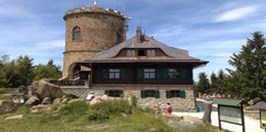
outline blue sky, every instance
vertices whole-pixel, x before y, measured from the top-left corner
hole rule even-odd
[[[266,35],[266,0],[174,0],[169,1],[163,0],[98,0],[97,5],[104,8],[112,8],[120,11],[131,17],[128,23],[129,27],[128,38],[134,35],[136,26],[140,25],[147,35],[154,36],[154,38],[170,46],[189,50],[190,55],[210,62],[206,67],[202,67],[195,70],[194,79],[199,72],[205,72],[209,74],[213,72],[218,72],[219,69],[231,68],[228,62],[229,57],[234,53],[239,51],[242,45],[246,44],[246,39],[251,37],[251,33],[255,31],[260,31]],[[0,56],[5,54],[9,55],[11,59],[16,58],[20,55],[28,55],[34,59],[34,64],[46,63],[52,58],[57,65],[62,65],[63,61],[63,55],[65,40],[65,24],[62,17],[68,9],[85,6],[92,6],[92,0],[0,0]]]

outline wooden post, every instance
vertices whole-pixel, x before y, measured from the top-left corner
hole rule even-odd
[[[222,128],[220,118],[220,107],[218,103],[218,119],[219,129],[221,132]]]
[[[244,114],[244,109],[243,111],[244,107],[243,109],[243,104],[241,104],[241,113],[242,127],[242,131],[245,132],[245,127]]]

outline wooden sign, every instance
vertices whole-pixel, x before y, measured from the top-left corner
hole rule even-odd
[[[233,124],[240,125],[242,126],[242,131],[245,132],[245,128],[244,115],[243,109],[242,100],[226,99],[214,99],[213,102],[213,104],[217,104],[218,106],[218,116],[219,130],[222,130],[222,126],[221,122],[225,122]]]

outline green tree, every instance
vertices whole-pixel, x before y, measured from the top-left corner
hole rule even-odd
[[[215,73],[213,72],[210,77],[210,85],[211,93],[217,93],[218,91],[218,86],[219,88],[218,83],[218,79]]]
[[[60,67],[53,64],[53,60],[51,60],[46,64],[48,65],[39,64],[37,67],[36,65],[33,71],[34,76],[33,80],[39,80],[44,78],[51,79],[58,79],[62,76],[61,75]]]
[[[218,84],[218,91],[217,92],[222,94],[226,94],[228,92],[227,89],[227,77],[223,70],[220,70],[218,73],[217,77],[218,76],[217,86]]]
[[[10,59],[3,59],[4,61],[4,65],[3,70],[5,74],[6,82],[5,87],[17,87],[22,85],[26,86],[30,84],[32,81],[31,77],[32,71],[32,59],[27,56],[19,56],[18,59],[17,59],[10,61],[8,60]],[[6,56],[5,58],[7,58]]]
[[[199,74],[199,80],[197,84],[196,85],[196,91],[199,93],[205,94],[209,94],[211,92],[210,89],[211,91],[210,87],[211,89],[209,79],[207,77],[206,73],[202,72],[200,73]]]
[[[4,61],[3,63],[2,59],[0,59],[0,88],[5,86],[7,82],[6,78],[6,74],[4,70]]]
[[[230,84],[237,88],[239,92],[241,97],[251,99],[258,97],[262,99],[266,100],[266,85],[265,66],[264,64],[266,60],[266,51],[265,38],[261,32],[256,32],[252,34],[252,38],[247,40],[247,41],[246,45],[242,46],[242,47],[239,53],[237,54],[234,53],[230,58],[229,63],[231,65],[236,69],[233,70],[229,69],[228,72],[230,73],[231,77],[235,81]]]
[[[28,57],[29,56],[19,56],[19,57],[16,62],[16,65],[19,71],[18,77],[20,78],[20,82],[19,87],[20,85],[29,86],[27,85],[31,84],[32,80],[32,76],[33,64],[33,59]]]

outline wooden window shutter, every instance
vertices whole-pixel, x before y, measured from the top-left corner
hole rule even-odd
[[[167,90],[166,93],[166,98],[171,98],[172,97],[171,94],[171,90]]]
[[[160,92],[161,91],[157,90],[155,92],[155,98],[160,98]]]
[[[182,98],[186,98],[186,94],[185,90],[181,90],[180,93],[180,97]]]
[[[141,90],[141,98],[146,98],[146,95],[145,90]]]
[[[105,90],[105,94],[109,96],[110,92],[110,90]]]

